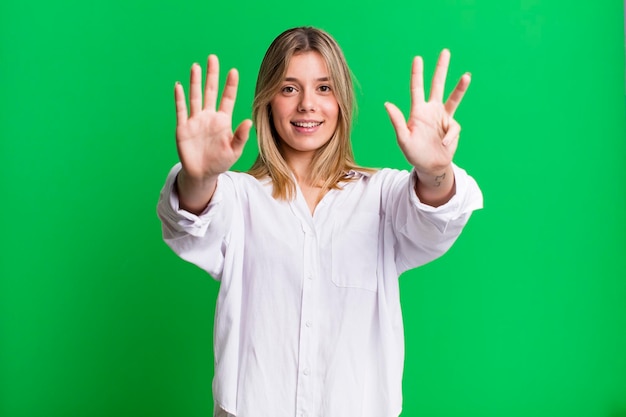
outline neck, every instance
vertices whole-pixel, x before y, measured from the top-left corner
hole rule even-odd
[[[297,182],[301,185],[310,185],[311,169],[312,159],[312,155],[299,155],[301,156],[288,158],[284,159],[291,170]]]

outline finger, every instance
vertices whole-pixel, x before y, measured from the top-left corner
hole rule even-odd
[[[249,135],[252,125],[252,120],[247,119],[240,123],[240,124],[235,131],[232,142],[232,146],[234,151],[239,154],[242,152],[243,148],[249,137]]]
[[[453,116],[455,112],[463,98],[468,88],[471,81],[471,76],[468,72],[462,76],[457,85],[449,97],[445,104],[445,108],[447,113],[451,116]]]
[[[435,100],[439,102],[443,102],[443,98],[445,86],[446,79],[450,58],[450,53],[448,49],[443,49],[440,54],[432,81],[431,88],[430,96],[429,100]]]
[[[185,97],[184,90],[182,86],[179,82],[176,82],[175,89],[174,93],[175,97],[176,115],[177,125],[178,126],[185,124],[187,120],[187,109]]]
[[[409,135],[408,129],[405,117],[399,109],[394,104],[386,102],[385,106],[397,136],[398,140],[402,140]]]
[[[202,110],[201,80],[201,70],[200,66],[196,63],[194,63],[191,68],[190,83],[190,116],[193,117],[194,115]]]
[[[423,71],[423,60],[421,56],[418,56],[413,59],[411,78],[411,115],[413,116],[418,110],[419,104],[424,102],[424,94]]]
[[[238,86],[238,71],[235,69],[231,69],[228,74],[221,101],[219,110],[231,114],[233,110],[236,99]]]
[[[219,75],[219,61],[216,55],[210,54],[207,60],[207,66],[206,81],[205,92],[204,109],[213,109],[213,111],[216,107],[218,93]]]
[[[457,145],[460,134],[461,128],[459,123],[455,119],[450,118],[448,128],[442,142],[445,147],[451,148],[455,150]]]

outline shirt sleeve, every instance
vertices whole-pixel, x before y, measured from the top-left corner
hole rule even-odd
[[[453,165],[455,177],[455,195],[444,205],[437,207],[430,206],[420,201],[414,190],[417,177],[415,171],[411,172],[408,183],[403,181],[399,185],[400,189],[395,195],[392,212],[394,217],[392,223],[395,230],[396,244],[396,265],[400,273],[432,261],[445,253],[457,239],[473,211],[483,207],[483,196],[475,180],[467,174],[465,170]]]
[[[198,216],[179,207],[179,201],[175,186],[177,176],[181,169],[181,164],[179,163],[171,169],[161,192],[157,208],[157,212],[162,224],[163,239],[170,248],[183,259],[198,266],[206,271],[217,280],[221,280],[233,211],[232,208],[233,202],[223,196],[230,187],[232,181],[225,175],[219,176],[216,190],[208,206]]]

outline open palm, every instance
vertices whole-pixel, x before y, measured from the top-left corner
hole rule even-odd
[[[251,120],[244,120],[233,133],[232,128],[232,114],[236,98],[238,85],[238,73],[234,68],[228,74],[221,100],[218,108],[216,108],[218,92],[219,68],[218,58],[214,55],[209,55],[207,62],[207,73],[203,104],[201,68],[196,64],[192,65],[190,80],[189,115],[187,109],[184,91],[180,82],[175,85],[176,120],[176,141],[179,157],[186,175],[197,180],[213,177],[228,170],[238,159],[248,138],[252,124]]]
[[[415,167],[418,172],[432,173],[440,171],[450,165],[458,144],[460,125],[454,120],[453,116],[465,93],[470,83],[470,74],[464,74],[445,103],[443,101],[444,90],[450,57],[449,51],[445,48],[440,55],[433,78],[429,100],[425,100],[423,77],[423,61],[421,57],[416,57],[413,62],[411,78],[411,108],[408,122],[397,107],[390,103],[386,103],[387,110],[396,133],[398,143],[408,162]]]

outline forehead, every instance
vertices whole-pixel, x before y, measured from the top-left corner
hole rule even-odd
[[[306,52],[298,53],[292,56],[287,65],[285,77],[288,78],[306,78],[310,77],[317,78],[330,77],[328,66],[323,56],[318,51],[308,51]]]

